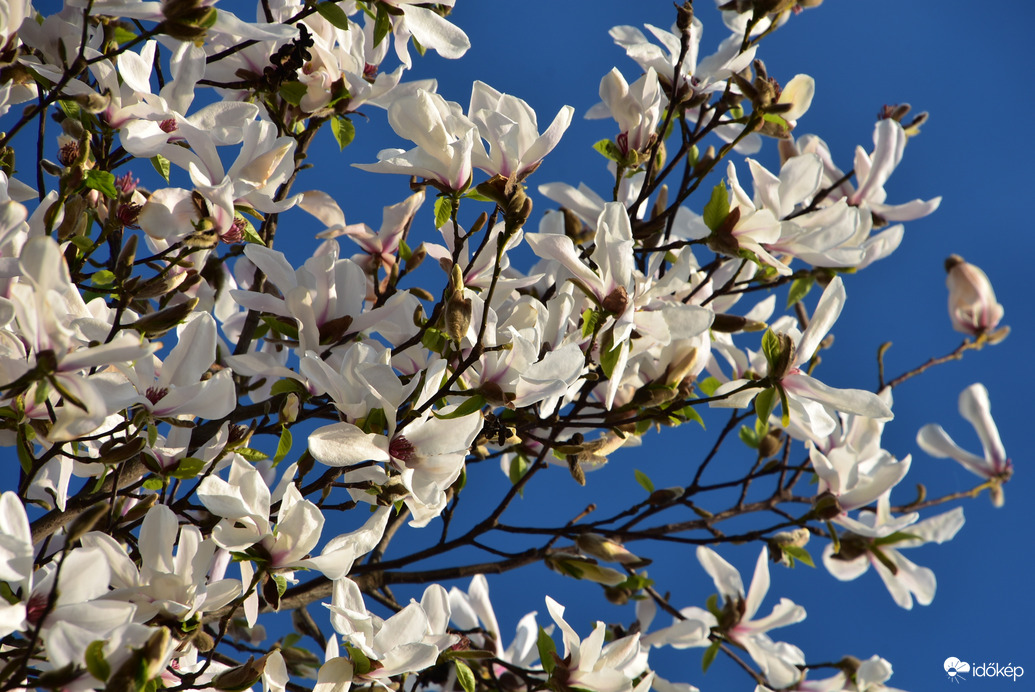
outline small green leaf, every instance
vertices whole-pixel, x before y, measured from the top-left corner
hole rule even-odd
[[[79,106],[75,101],[59,100],[58,105],[67,117],[75,120],[79,120],[80,110]]]
[[[814,568],[815,565],[808,551],[801,547],[788,545],[790,546],[782,546],[783,552],[795,560]]]
[[[272,330],[289,338],[298,340],[298,326],[290,323],[286,320],[266,315],[261,318],[267,325]]]
[[[585,338],[596,332],[599,327],[606,317],[604,311],[588,308],[582,314],[582,336]]]
[[[473,672],[467,664],[459,660],[455,660],[454,663],[456,669],[457,681],[465,692],[474,692],[475,688],[475,678]]]
[[[155,491],[160,491],[164,486],[164,482],[162,478],[152,477],[145,480],[143,484],[143,487],[148,490]]]
[[[276,451],[273,460],[274,467],[275,466],[284,459],[290,451],[292,447],[292,436],[289,428],[284,427],[281,433]]]
[[[718,653],[721,641],[715,640],[708,648],[704,654],[702,660],[702,670],[705,674],[714,661]]]
[[[75,236],[69,241],[79,249],[85,253],[90,253],[94,248],[94,242],[89,236]]]
[[[343,30],[349,30],[349,25],[348,18],[344,11],[333,1],[319,2],[316,6],[317,12],[336,28]]]
[[[359,649],[346,644],[346,648],[353,666],[353,671],[355,675],[363,675],[370,671],[371,667],[371,663],[368,657]]]
[[[115,25],[112,37],[117,44],[124,44],[137,38],[137,34],[130,31],[125,27],[121,25]]]
[[[623,342],[616,347],[612,348],[613,343],[610,333],[601,346],[600,353],[600,365],[606,377],[610,378],[623,353],[628,347],[628,342]]]
[[[474,201],[495,203],[493,200],[479,193],[474,189],[472,189],[464,193],[463,197]]]
[[[284,378],[276,382],[272,385],[270,390],[271,396],[292,393],[308,395],[308,391],[302,383],[291,378]]]
[[[541,664],[548,675],[552,673],[556,665],[554,657],[556,650],[555,644],[552,638],[551,638],[540,625],[537,640],[537,647]]]
[[[707,397],[712,397],[715,393],[721,384],[721,382],[716,378],[710,376],[699,382],[697,384],[698,389]]]
[[[697,422],[703,429],[706,429],[703,419],[694,406],[690,406],[688,405],[679,410],[677,413],[688,422],[693,421]]]
[[[705,206],[703,212],[703,219],[708,228],[713,231],[717,230],[723,223],[730,212],[729,195],[725,183],[721,182],[714,187],[709,201]]]
[[[648,476],[640,470],[634,470],[634,474],[637,481],[648,493],[653,493],[656,488]]]
[[[86,667],[90,674],[99,680],[103,681],[107,681],[111,673],[110,667],[103,654],[105,640],[95,640],[86,647],[85,656]]]
[[[150,160],[155,169],[167,183],[170,181],[170,177],[171,165],[169,160],[159,154],[154,155]]]
[[[245,219],[245,223],[243,233],[243,237],[247,243],[255,244],[266,247],[265,243],[255,230],[252,224]]]
[[[115,177],[111,172],[91,169],[86,172],[84,183],[87,188],[99,191],[110,199],[117,199],[118,193],[114,185]]]
[[[404,263],[409,261],[412,254],[412,250],[406,242],[405,240],[400,240],[398,253],[399,257]]]
[[[761,345],[763,353],[769,366],[771,374],[775,370],[781,358],[781,346],[780,339],[771,329],[767,329],[763,336]]]
[[[741,426],[738,435],[742,442],[743,442],[748,446],[757,450],[760,444],[760,440],[756,430],[745,426]]]
[[[92,284],[99,287],[106,287],[112,285],[116,278],[113,272],[106,270],[99,270],[92,275],[91,278]]]
[[[451,216],[453,209],[453,202],[451,197],[445,196],[440,196],[436,201],[434,205],[435,219],[435,227],[439,229],[448,221]]]
[[[528,466],[527,459],[520,455],[516,455],[511,461],[508,476],[512,484],[516,484],[523,477],[527,470]]]
[[[282,98],[288,103],[294,106],[299,106],[301,99],[307,94],[307,86],[299,82],[285,82],[280,86],[279,93]]]
[[[768,430],[768,424],[769,418],[774,409],[777,398],[777,393],[775,388],[767,388],[757,395],[754,401],[755,410],[757,417],[756,425],[755,429],[758,439],[765,435]]]
[[[378,4],[374,27],[374,45],[375,49],[385,38],[391,32],[391,21],[387,11],[382,4]]]
[[[235,448],[235,452],[247,460],[252,462],[261,461],[269,458],[267,454],[259,450],[245,447]]]
[[[790,425],[790,412],[788,398],[784,387],[778,382],[775,387],[779,393],[782,409],[781,422],[782,426],[786,428]]]
[[[593,149],[611,161],[620,162],[623,158],[623,157],[615,142],[609,139],[603,139],[593,144]]]
[[[435,411],[431,411],[436,418],[443,420],[448,420],[462,417],[473,413],[480,410],[486,403],[486,398],[479,393],[468,398],[454,410],[448,413],[440,414]]]
[[[352,142],[355,136],[355,126],[349,118],[342,116],[337,116],[331,120],[331,129],[334,136],[339,145],[339,149],[342,150]]]
[[[271,576],[276,584],[278,595],[282,597],[286,593],[287,587],[287,579],[282,575],[276,574]]]
[[[207,463],[200,459],[192,457],[186,457],[179,462],[172,474],[175,478],[187,480],[195,478],[203,469]]]
[[[805,298],[815,282],[815,277],[810,274],[807,276],[793,280],[788,293],[787,304],[788,308]]]

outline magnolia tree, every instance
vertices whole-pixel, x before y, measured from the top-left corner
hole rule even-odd
[[[542,179],[541,166],[575,120],[565,106],[544,127],[522,99],[476,81],[465,106],[442,97],[433,80],[407,81],[407,70],[426,50],[456,59],[471,43],[449,17],[452,2],[263,0],[255,21],[199,0],[74,0],[45,17],[26,0],[0,0],[0,437],[8,452],[0,516],[0,689],[302,689],[692,691],[716,656],[728,657],[744,670],[744,690],[884,690],[892,665],[880,656],[815,661],[777,629],[806,619],[806,608],[769,591],[771,570],[815,561],[841,581],[875,570],[900,607],[932,601],[936,577],[899,551],[952,539],[965,521],[957,500],[986,492],[998,507],[1011,471],[981,383],[962,389],[960,411],[979,433],[984,451],[964,451],[936,424],[919,430],[917,443],[930,456],[954,458],[980,479],[969,492],[891,503],[912,464],[881,447],[896,385],[1007,336],[987,275],[955,255],[947,261],[950,319],[965,338],[955,351],[881,380],[877,391],[829,387],[818,363],[857,273],[896,250],[907,222],[934,212],[940,200],[890,203],[885,187],[925,116],[889,105],[873,126],[873,143],[845,162],[803,127],[815,87],[809,75],[769,75],[760,57],[767,37],[816,0],[733,0],[720,5],[726,39],[708,48],[690,2],[674,7],[671,28],[615,26],[610,34],[632,61],[600,73],[600,104],[582,116],[614,119],[614,136],[595,145],[614,182],[602,190]],[[555,507],[566,520],[521,528],[510,518],[548,483],[594,486],[592,471],[676,425],[698,440],[683,486],[655,488],[646,463],[621,508],[602,517],[583,505]],[[625,606],[621,625],[567,623],[564,605],[542,592],[515,632],[500,631],[486,575],[544,565]],[[376,231],[305,170],[309,149],[332,141],[372,185],[394,191]],[[682,580],[654,581],[649,557],[676,549],[716,588],[706,603],[689,600]],[[349,159],[358,113],[382,118],[412,147],[382,149],[375,161]],[[651,656],[664,647],[699,650],[674,680],[655,673]],[[758,546],[751,584],[722,556],[732,542]],[[281,228],[322,241],[299,266]],[[779,150],[779,169],[769,170],[750,157],[764,146]],[[533,216],[530,185],[556,205]],[[423,587],[419,600],[396,595],[402,584]]]

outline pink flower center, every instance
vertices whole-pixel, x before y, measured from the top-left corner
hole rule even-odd
[[[412,443],[403,436],[400,435],[393,438],[389,445],[389,452],[390,456],[406,464],[416,458],[416,451]]]
[[[160,129],[166,133],[170,133],[174,132],[178,129],[177,124],[174,118],[170,118],[162,121],[159,125]]]
[[[145,398],[153,405],[157,404],[158,402],[168,394],[168,388],[150,387],[145,393]]]

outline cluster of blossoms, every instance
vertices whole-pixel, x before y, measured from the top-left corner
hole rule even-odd
[[[847,297],[844,276],[894,252],[907,222],[934,212],[940,199],[889,204],[884,189],[920,119],[904,123],[908,108],[891,109],[875,124],[872,150],[857,149],[849,176],[821,138],[797,133],[816,86],[798,74],[781,87],[756,57],[760,38],[811,3],[723,3],[729,36],[711,56],[699,57],[702,26],[686,2],[672,30],[615,26],[611,35],[643,73],[630,83],[617,67],[603,77],[592,117],[613,117],[616,135],[596,146],[615,169],[615,186],[606,198],[584,185],[538,183],[537,192],[560,205],[531,226],[530,180],[573,122],[574,109],[565,105],[543,130],[528,103],[476,81],[467,108],[440,95],[434,81],[405,81],[410,44],[456,59],[471,43],[447,17],[452,4],[389,0],[265,3],[256,23],[202,1],[76,0],[44,18],[25,0],[0,0],[0,441],[20,466],[16,488],[0,495],[0,658],[0,689],[284,689],[307,677],[322,691],[374,686],[395,689],[583,689],[598,692],[690,692],[692,684],[665,680],[648,663],[654,647],[747,653],[757,690],[880,690],[892,673],[888,661],[844,659],[832,676],[817,681],[802,650],[767,633],[805,619],[805,609],[785,598],[760,617],[771,563],[809,562],[809,536],[824,540],[823,563],[837,579],[854,579],[873,566],[900,607],[931,603],[936,577],[898,551],[951,539],[963,524],[962,508],[926,517],[889,499],[912,465],[881,447],[882,428],[892,417],[892,390],[836,389],[812,373]],[[487,544],[508,505],[553,463],[578,481],[657,428],[699,420],[704,406],[731,409],[746,446],[745,494],[756,465],[802,444],[818,484],[806,488],[799,468],[782,480],[771,502],[797,503],[795,530],[767,529],[750,586],[714,549],[701,546],[696,557],[718,592],[707,608],[674,606],[649,586],[644,561],[623,548],[620,524],[558,527],[548,542],[520,554]],[[295,191],[307,150],[326,123],[343,150],[357,132],[350,116],[363,107],[384,109],[391,128],[414,148],[382,150],[362,171],[409,176],[409,196],[385,208],[380,229],[346,221],[345,209],[324,190]],[[584,637],[564,619],[565,608],[547,596],[548,630],[529,613],[505,646],[483,574],[537,563],[601,586],[615,603],[639,598],[635,622],[627,630],[597,622]],[[980,383],[965,389],[959,407],[985,444],[984,458],[962,451],[938,425],[922,428],[917,441],[931,456],[952,457],[981,477],[997,507],[1012,471]],[[951,320],[971,349],[1003,339],[1002,311],[983,272],[955,256],[948,261]],[[450,537],[450,523],[475,462],[496,459],[514,487],[484,521]],[[466,592],[430,583],[419,601],[398,602],[388,585],[418,580],[400,568],[460,548],[475,548],[501,561],[432,570],[427,582],[477,574]],[[62,134],[37,133],[57,161],[41,160],[36,181],[15,177],[14,145],[53,112]],[[302,218],[316,225],[320,243],[300,267],[274,246],[279,222]],[[661,511],[692,513],[699,484],[654,490],[627,512],[641,521]],[[402,526],[442,532],[435,548],[386,555]],[[297,632],[266,646],[261,614],[293,609]],[[771,172],[750,157],[766,137],[779,140],[780,170]],[[694,212],[687,198],[725,157],[724,175]],[[148,158],[161,176],[154,190],[119,168]],[[322,600],[334,637],[325,636],[304,606]],[[776,314],[775,290],[788,286],[798,316]],[[815,283],[824,289],[809,318],[801,300]],[[537,258],[527,273],[510,262],[521,249]],[[330,512],[340,512],[348,531],[325,532]],[[652,627],[658,606],[674,616],[670,626]],[[302,635],[318,642],[322,657],[299,646]],[[433,194],[435,224],[419,214]],[[715,537],[715,514],[695,527]]]

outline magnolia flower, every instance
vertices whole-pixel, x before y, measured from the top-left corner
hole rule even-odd
[[[1007,456],[996,425],[991,415],[987,389],[981,383],[975,383],[964,390],[959,397],[959,412],[973,426],[981,441],[984,452],[983,458],[961,449],[939,425],[931,424],[925,425],[917,434],[917,444],[927,453],[938,458],[952,458],[962,464],[966,469],[988,481],[993,506],[1000,507],[1004,504],[1002,484],[1010,479],[1013,469],[1012,462]]]
[[[487,634],[471,634],[472,645],[480,649],[492,651],[498,659],[519,667],[528,669],[538,657],[536,642],[538,629],[536,622],[536,612],[529,613],[522,617],[517,626],[514,638],[509,647],[504,648],[501,638],[500,630],[489,595],[488,582],[483,574],[473,577],[466,593],[454,586],[449,592],[450,618],[457,628],[467,631],[476,630],[481,627]],[[496,671],[498,676],[507,670],[499,665]]]
[[[805,665],[804,654],[800,649],[784,642],[775,642],[765,633],[772,629],[789,625],[802,621],[806,616],[805,609],[784,597],[768,616],[753,620],[769,588],[770,583],[767,548],[763,548],[758,557],[750,589],[745,593],[739,572],[709,547],[700,546],[697,551],[698,560],[712,578],[723,600],[723,615],[721,619],[725,635],[734,643],[744,648],[760,667],[767,679],[775,688],[783,688],[797,681],[800,676],[797,666]]]
[[[449,600],[444,588],[434,584],[427,588],[420,603],[412,602],[386,620],[368,612],[357,584],[348,578],[334,581],[332,602],[329,606],[331,624],[347,643],[377,665],[367,666],[367,670],[354,669],[355,679],[382,681],[399,674],[420,671],[432,666],[442,651],[456,643],[459,637],[445,632],[450,615]]]
[[[599,93],[605,108],[595,107],[587,113],[586,118],[600,118],[609,114],[618,123],[620,132],[616,139],[617,146],[623,155],[633,152],[645,152],[656,140],[656,129],[660,122],[663,109],[667,101],[661,88],[657,72],[652,67],[630,86],[616,67],[601,80]]]
[[[839,275],[827,286],[805,331],[800,333],[792,327],[787,335],[791,344],[786,366],[782,372],[770,372],[769,376],[778,380],[786,395],[790,411],[785,412],[814,438],[824,438],[835,430],[837,422],[829,410],[834,410],[877,419],[889,419],[893,417],[890,407],[876,395],[868,391],[853,389],[834,389],[806,374],[802,369],[811,359],[842,310],[845,299],[845,290]],[[758,391],[748,389],[711,404],[720,407],[744,407],[753,399]],[[744,386],[750,381],[741,379],[722,384],[716,392],[716,396],[728,393]]]
[[[912,609],[914,597],[921,606],[932,602],[936,589],[936,579],[932,570],[917,565],[900,554],[899,550],[916,547],[928,543],[942,543],[952,539],[964,523],[962,507],[918,522],[918,513],[903,517],[892,517],[890,513],[890,493],[886,493],[878,500],[876,511],[860,513],[857,521],[853,523],[852,533],[840,538],[840,553],[835,554],[833,544],[828,544],[823,553],[823,562],[833,576],[842,581],[853,580],[864,574],[872,563],[897,604],[904,609]]]
[[[479,411],[452,419],[440,418],[427,411],[423,416],[407,424],[399,431],[392,424],[387,435],[365,432],[355,425],[345,422],[324,426],[309,436],[309,450],[317,460],[330,466],[349,466],[367,461],[386,462],[395,470],[408,493],[404,499],[414,517],[411,526],[421,527],[440,514],[447,501],[446,492],[463,470],[467,454],[482,426],[482,417]]]
[[[565,608],[548,596],[545,600],[551,616],[561,631],[563,642],[563,660],[557,663],[552,675],[568,687],[587,689],[596,692],[632,692],[633,680],[647,671],[647,654],[639,645],[640,633],[626,636],[604,645],[607,627],[603,622],[596,622],[593,632],[583,640],[563,618]],[[648,685],[651,677],[649,673],[645,679]],[[638,685],[637,690],[644,689]]]
[[[423,47],[438,52],[443,58],[454,59],[462,57],[470,47],[470,40],[463,31],[432,10],[422,6],[424,0],[385,0],[386,4],[395,8],[399,13],[393,13],[393,31],[395,48],[401,63],[408,68],[412,65],[407,46],[411,37]],[[453,7],[455,0],[446,0],[438,4]]]
[[[980,268],[966,262],[959,255],[951,255],[945,262],[947,273],[947,284],[949,291],[949,315],[955,330],[972,336],[978,336],[995,330],[1004,314],[1004,307],[997,302],[993,288],[987,276]]]
[[[421,177],[435,181],[446,189],[457,191],[467,188],[472,176],[472,153],[478,132],[478,126],[464,115],[458,103],[448,102],[440,95],[418,88],[414,93],[403,96],[393,102],[388,109],[389,123],[396,134],[414,142],[418,146],[408,151],[397,149],[385,149],[378,153],[378,162],[373,164],[352,164],[357,168],[371,172],[396,173]]]
[[[33,543],[28,519],[23,505],[16,492],[8,491],[0,495],[0,581],[9,585],[12,591],[26,593],[32,583],[33,565]],[[26,605],[20,601],[10,603],[3,599],[0,603],[0,638],[21,629],[26,616]]]
[[[574,110],[571,106],[564,106],[544,133],[539,135],[536,114],[526,102],[513,96],[501,93],[481,81],[476,81],[473,86],[468,116],[478,127],[482,138],[491,145],[487,155],[479,140],[472,154],[473,164],[490,175],[499,175],[521,181],[537,168],[542,159],[555,147],[570,124]]]

